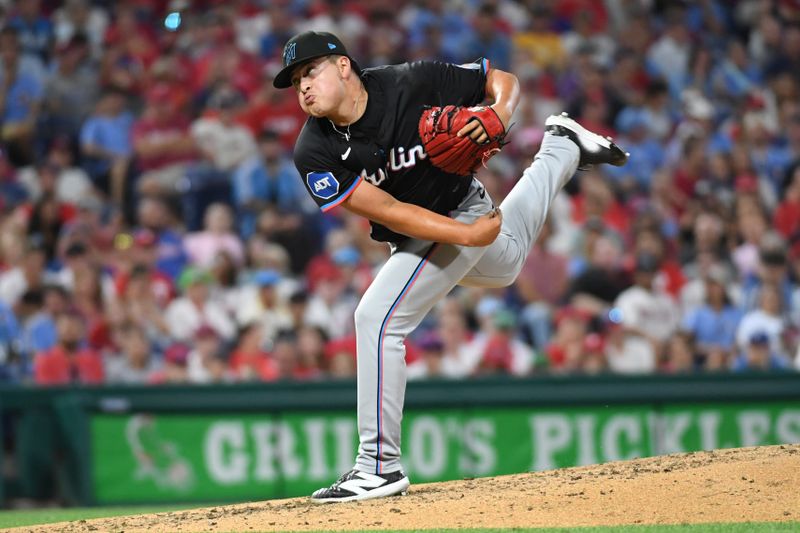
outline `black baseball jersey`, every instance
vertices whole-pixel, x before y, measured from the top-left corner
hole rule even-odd
[[[446,173],[432,165],[427,159],[417,128],[425,105],[476,105],[484,100],[488,60],[482,59],[473,64],[459,66],[445,63],[424,61],[367,69],[362,72],[361,78],[369,95],[365,114],[349,127],[349,141],[346,127],[338,127],[338,133],[327,118],[309,117],[298,138],[294,154],[294,162],[310,194],[324,212],[342,203],[364,179],[379,187],[400,201],[417,205],[445,216],[457,207],[465,195],[472,178]],[[373,222],[371,236],[378,241],[400,242],[408,238]]]

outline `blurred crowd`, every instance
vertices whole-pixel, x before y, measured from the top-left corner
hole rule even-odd
[[[305,119],[293,92],[272,89],[284,41],[297,32],[313,29],[337,33],[363,68],[415,59],[467,63],[483,56],[519,77],[523,95],[506,148],[477,173],[498,205],[539,150],[545,116],[565,110],[589,128],[615,138],[632,153],[628,166],[580,171],[554,203],[549,221],[514,286],[501,290],[455,289],[406,342],[409,378],[593,373],[788,371],[800,367],[800,7],[797,0],[393,0],[0,0],[0,381],[49,385],[76,383],[203,383],[350,378],[355,374],[354,309],[390,250],[369,238],[368,223],[340,209],[322,215],[308,196],[292,162],[293,142]]]

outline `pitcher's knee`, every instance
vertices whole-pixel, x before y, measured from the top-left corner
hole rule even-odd
[[[354,311],[354,321],[357,333],[367,333],[371,330],[375,330],[376,332],[381,328],[382,316],[374,306],[370,306],[368,301],[363,297]]]
[[[522,262],[513,266],[510,271],[504,276],[498,279],[499,287],[507,287],[511,285],[515,282],[521,271],[522,267]]]

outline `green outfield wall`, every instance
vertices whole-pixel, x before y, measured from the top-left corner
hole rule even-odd
[[[54,478],[78,505],[169,502],[238,501],[304,495],[330,482],[352,466],[357,442],[354,383],[348,382],[310,384],[280,384],[219,387],[56,389],[4,389],[0,395],[0,411],[15,420],[14,439],[20,448],[15,455],[23,475],[31,477],[15,490],[36,490],[34,479],[48,479],[43,464],[59,472]],[[491,379],[463,382],[423,382],[409,384],[403,430],[404,467],[416,483],[544,470],[678,452],[744,446],[800,442],[800,374],[766,375],[556,379]]]

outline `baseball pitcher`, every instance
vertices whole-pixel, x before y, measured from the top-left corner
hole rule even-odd
[[[337,37],[326,32],[305,32],[292,37],[283,48],[283,67],[272,82],[276,88],[294,88],[300,105],[309,117],[296,142],[294,161],[310,194],[324,212],[339,206],[371,220],[371,238],[389,243],[392,253],[356,309],[358,422],[360,443],[354,468],[329,487],[314,491],[311,500],[324,503],[367,499],[405,493],[410,483],[401,466],[400,434],[406,383],[404,339],[454,286],[503,287],[513,283],[544,222],[554,197],[580,166],[604,163],[622,166],[629,156],[609,139],[590,132],[565,115],[548,117],[541,149],[500,207],[495,207],[481,183],[472,175],[476,167],[501,149],[509,121],[519,100],[519,85],[515,75],[492,68],[486,59],[465,66],[423,61],[361,70]]]

